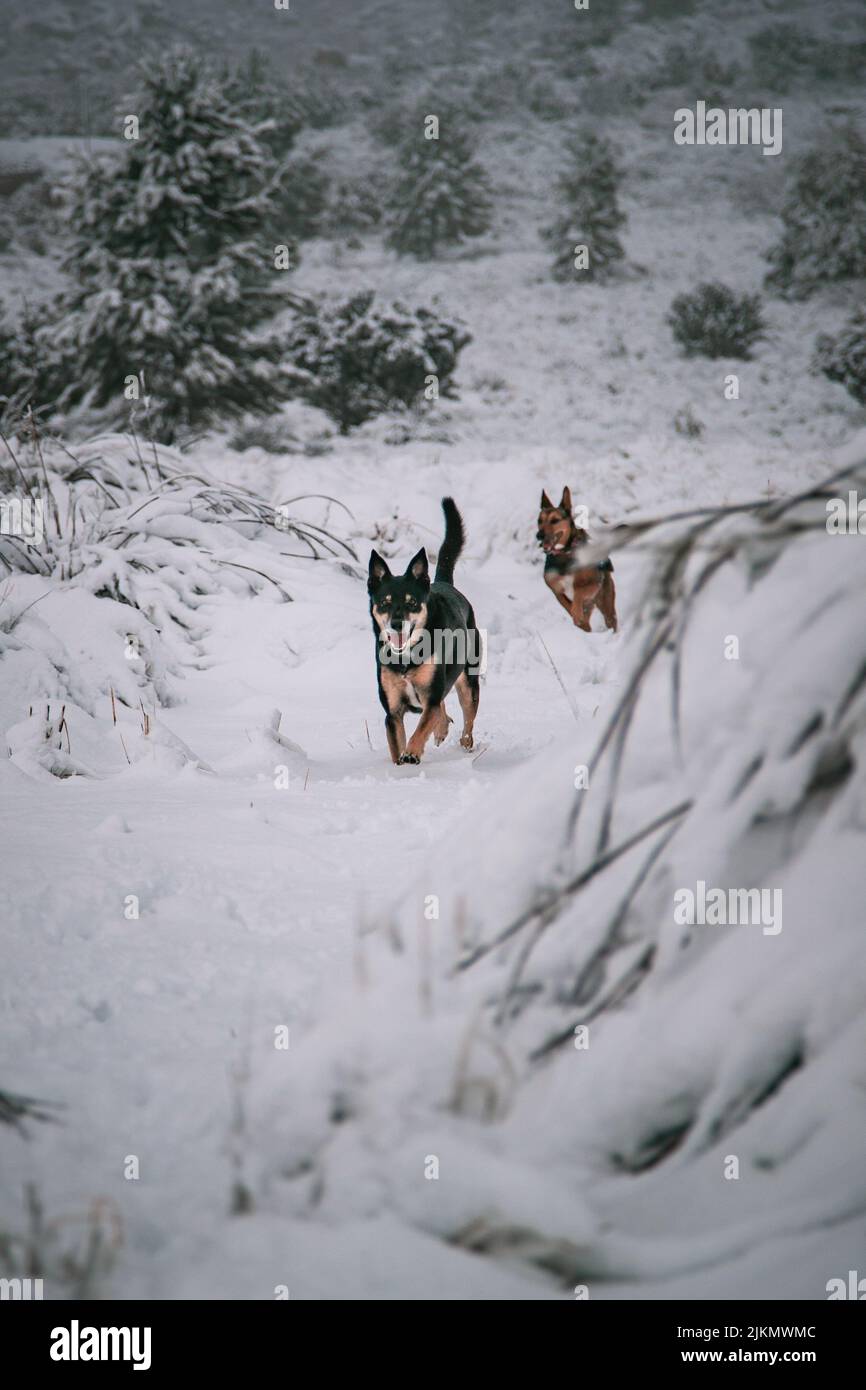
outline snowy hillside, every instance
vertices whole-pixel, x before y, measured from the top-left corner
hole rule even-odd
[[[300,47],[301,67],[346,88],[340,119],[297,136],[333,179],[385,179],[394,153],[375,134],[397,58],[411,54],[393,94],[406,102],[470,71],[495,89],[515,44],[554,108],[513,93],[476,130],[495,214],[489,231],[428,261],[395,255],[380,232],[307,236],[290,289],[311,303],[364,291],[461,319],[471,335],[455,373],[457,393],[423,409],[385,410],[344,436],[324,412],[298,398],[163,442],[138,408],[125,429],[90,397],[40,423],[4,421],[0,498],[39,493],[46,505],[41,543],[0,532],[0,850],[6,907],[0,932],[0,1274],[44,1273],[47,1297],[296,1299],[574,1299],[824,1299],[827,1280],[858,1267],[866,1235],[863,869],[866,802],[862,536],[827,529],[827,501],[866,493],[864,405],[812,366],[816,334],[838,332],[864,282],[830,284],[807,301],[765,295],[768,332],[749,358],[684,356],[666,320],[673,296],[710,280],[760,292],[794,160],[865,109],[862,86],[799,75],[785,98],[785,149],[674,147],[670,117],[689,80],[648,81],[675,40],[696,48],[720,37],[713,6],[624,6],[618,30],[577,50],[572,79],[558,65],[558,16],[537,27],[517,4],[454,29],[455,6],[443,6],[437,63],[424,65],[413,4],[391,28],[371,3],[348,31],[325,10]],[[487,661],[471,752],[452,735],[415,767],[390,763],[377,691],[366,581],[371,546],[401,571],[420,547],[438,553],[444,495],[457,500],[468,536],[455,576],[486,634]],[[560,285],[543,241],[568,130],[599,118],[622,166],[625,262],[614,284]],[[536,532],[539,493],[568,485],[601,555],[613,554],[621,632],[577,631],[545,586]],[[23,64],[15,79],[27,116],[0,141],[0,174],[30,169],[53,184],[69,172],[61,145],[88,137],[74,110],[56,132],[35,98],[38,78]],[[0,296],[11,319],[73,286],[57,235],[38,248],[13,230],[0,249]],[[762,924],[694,924],[677,917],[675,894],[698,885],[780,894]],[[730,12],[729,57],[748,76],[749,37],[782,11],[743,5]],[[45,44],[77,56],[87,25],[65,40],[60,6],[48,7]],[[100,8],[91,21],[115,55],[139,41],[133,22],[111,39]],[[859,35],[856,7],[840,4],[827,34]],[[737,91],[731,100],[780,102],[772,88]],[[119,159],[118,142],[98,123],[99,152]],[[381,69],[373,40],[381,23],[391,38]],[[151,29],[172,20],[152,4]]]

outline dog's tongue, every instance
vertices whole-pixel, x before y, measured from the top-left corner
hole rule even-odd
[[[396,632],[392,631],[391,640],[393,646],[398,649],[401,649],[404,644],[404,636],[402,632]]]

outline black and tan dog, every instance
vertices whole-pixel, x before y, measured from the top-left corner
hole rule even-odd
[[[454,566],[464,546],[464,529],[460,514],[452,498],[444,498],[445,534],[432,584],[423,547],[413,558],[402,575],[394,576],[385,560],[372,549],[369,564],[368,588],[375,641],[379,699],[386,713],[385,730],[393,763],[419,763],[429,736],[433,733],[437,746],[446,738],[450,721],[443,702],[451,689],[455,687],[463,715],[462,747],[473,748],[473,726],[479,702],[480,639],[470,602],[453,586]],[[403,721],[408,710],[422,715],[407,744]]]
[[[591,630],[590,618],[594,607],[599,609],[609,630],[617,631],[616,597],[612,563],[609,558],[597,564],[580,565],[574,552],[589,540],[588,533],[574,523],[570,490],[566,485],[557,508],[543,490],[541,499],[537,537],[546,555],[544,571],[545,582],[576,625],[586,632]]]

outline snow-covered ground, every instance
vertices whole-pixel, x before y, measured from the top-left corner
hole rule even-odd
[[[474,335],[459,367],[460,397],[413,424],[391,416],[340,440],[316,411],[286,407],[282,453],[232,449],[229,435],[199,441],[178,462],[279,504],[346,539],[359,563],[303,558],[279,562],[287,603],[272,584],[216,583],[191,597],[195,619],[185,639],[166,629],[149,668],[124,656],[131,609],[95,593],[92,573],[70,583],[15,574],[0,580],[0,765],[4,912],[0,927],[1,1087],[62,1104],[57,1123],[28,1123],[28,1139],[0,1125],[0,1233],[26,1231],[25,1184],[35,1183],[56,1251],[82,1245],[94,1200],[119,1217],[113,1261],[95,1287],[110,1298],[271,1297],[283,1285],[293,1298],[560,1299],[587,1281],[593,1298],[823,1298],[826,1280],[862,1265],[866,1220],[858,999],[862,998],[862,802],[848,801],[785,882],[792,915],[779,968],[762,944],[665,974],[614,1018],[607,1068],[576,1081],[555,1065],[494,1126],[454,1115],[439,1101],[452,1038],[469,1030],[488,984],[441,983],[455,915],[418,930],[419,967],[388,964],[366,936],[415,914],[428,895],[481,895],[478,923],[494,931],[520,908],[533,872],[551,871],[576,764],[586,763],[622,689],[645,571],[628,549],[615,561],[621,634],[576,632],[544,586],[534,536],[539,491],[569,487],[595,527],[672,510],[790,494],[825,476],[866,420],[842,389],[808,371],[815,333],[838,326],[847,307],[842,293],[800,305],[770,301],[771,338],[747,364],[680,358],[663,319],[674,293],[709,278],[759,288],[784,164],[755,150],[677,150],[655,103],[640,122],[608,123],[625,159],[628,272],[616,288],[556,286],[539,236],[562,130],[539,122],[491,127],[481,150],[504,210],[491,240],[428,266],[320,241],[306,247],[296,287],[311,294],[365,288],[462,314]],[[451,494],[463,511],[469,541],[456,574],[488,636],[488,665],[471,754],[453,736],[418,767],[392,767],[386,753],[363,576],[370,546],[398,561],[441,541],[440,497]],[[757,1056],[783,1055],[793,1010],[818,1059],[795,1097],[749,1132],[747,1180],[722,1182],[712,1122]],[[616,1098],[627,1096],[637,1133],[645,1104],[669,1105],[681,1075],[683,1097],[711,1096],[679,1159],[624,1179],[599,1162],[596,1145],[630,1141]],[[541,1269],[516,1239],[478,1254],[452,1236],[478,1216],[478,1192],[516,1228],[557,1232],[563,1244]],[[746,623],[756,671],[768,613],[789,636],[790,686],[806,684],[813,662],[773,593]],[[370,1108],[325,1148],[317,1106],[342,1074]],[[55,286],[53,263],[23,256],[0,261],[7,294]],[[693,708],[723,697],[729,672],[711,644],[699,651]],[[819,116],[806,99],[786,113],[786,151],[809,142]],[[738,622],[745,593],[724,592],[708,620],[714,641]],[[330,135],[334,168],[351,167],[367,137],[354,127]],[[426,1035],[427,951],[442,1023]],[[673,419],[688,406],[705,427],[699,439],[677,432]],[[824,670],[847,637],[836,608],[833,624]],[[649,1027],[658,1071],[635,1066]],[[710,783],[714,762],[696,752],[689,774]],[[71,1290],[48,1259],[46,1297]],[[688,871],[712,861],[704,843],[684,854]],[[825,975],[813,935],[833,927]],[[425,1181],[427,1156],[443,1156],[440,1181]],[[740,399],[724,399],[726,373],[739,374]],[[651,718],[642,733],[649,763],[657,733]],[[125,699],[113,724],[111,690]]]

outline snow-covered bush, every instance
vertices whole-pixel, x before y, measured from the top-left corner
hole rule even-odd
[[[135,708],[142,692],[158,706],[173,703],[183,666],[195,660],[203,628],[200,612],[221,590],[243,595],[263,591],[290,601],[291,566],[287,544],[305,556],[353,559],[352,547],[316,525],[298,520],[290,510],[265,502],[246,489],[215,482],[172,451],[142,446],[134,436],[109,436],[77,447],[74,454],[59,442],[35,436],[15,454],[12,472],[19,501],[30,497],[41,504],[42,535],[33,542],[7,528],[0,536],[0,572],[17,577],[12,590],[4,590],[0,616],[0,656],[7,657],[20,646],[44,650],[46,679],[38,689],[23,689],[28,700],[69,698],[90,716],[100,695],[107,698],[109,678],[120,703]],[[31,595],[20,576],[39,577],[38,591],[50,598],[56,584],[75,587],[75,630],[103,629],[94,646],[99,650],[111,630],[112,660],[101,661],[101,650],[69,669],[58,642],[43,632],[45,607],[30,608]],[[93,600],[105,602],[105,618],[97,620]],[[14,661],[4,667],[9,680]]]
[[[786,91],[802,77],[834,82],[856,80],[862,76],[866,45],[850,36],[828,39],[789,20],[772,22],[748,37],[753,69],[758,82],[776,90]]]
[[[324,151],[310,150],[290,156],[285,163],[279,179],[279,187],[276,197],[276,216],[273,223],[275,240],[285,243],[308,238],[323,234],[329,202],[330,177],[324,167]]]
[[[441,121],[438,139],[425,139],[423,122],[419,121],[398,151],[399,171],[388,194],[386,217],[387,228],[386,241],[398,254],[430,260],[443,248],[483,235],[491,226],[492,208],[489,183],[485,170],[473,157],[472,143],[466,129],[447,116]]]
[[[524,102],[526,109],[541,120],[553,122],[567,119],[574,115],[576,107],[574,98],[567,93],[559,89],[545,76],[533,80],[525,92]]]
[[[340,181],[334,186],[330,197],[326,223],[328,234],[336,239],[345,240],[346,244],[356,247],[361,244],[361,238],[379,226],[381,222],[384,194],[376,179],[367,178]]]
[[[443,398],[455,395],[453,377],[460,352],[471,339],[463,324],[424,308],[411,310],[399,303],[375,305],[373,291],[364,291],[344,301],[312,308],[298,315],[289,336],[288,359],[292,366],[294,389],[302,398],[326,411],[343,433],[384,411],[411,406],[426,399],[435,399],[431,386]]]
[[[512,60],[481,67],[468,90],[465,103],[467,111],[476,121],[488,121],[520,109],[525,100],[527,73],[525,64]]]
[[[347,94],[338,83],[320,74],[308,75],[296,89],[295,96],[303,115],[305,125],[316,130],[326,130],[340,125],[348,119],[350,111],[350,102]]]
[[[405,139],[413,116],[416,112],[416,104],[408,101],[404,94],[400,94],[374,106],[367,119],[368,128],[375,139],[387,146],[397,149]]]
[[[379,1218],[484,1256],[535,1265],[566,1286],[630,1280],[627,1297],[640,1297],[642,1281],[697,1276],[756,1249],[762,1278],[781,1296],[802,1242],[863,1211],[866,1186],[858,1153],[866,1139],[866,1115],[858,1105],[866,1031],[861,893],[866,785],[866,633],[861,618],[866,549],[826,533],[827,502],[866,482],[862,464],[795,498],[701,511],[620,528],[586,549],[587,562],[629,543],[641,563],[633,591],[644,597],[632,629],[619,697],[603,729],[579,726],[456,821],[414,869],[406,896],[359,927],[353,979],[340,983],[297,1048],[292,1070],[263,1058],[251,1110],[268,1204],[329,1226]],[[682,895],[701,886],[729,894],[771,892],[772,910],[739,920],[680,910]],[[814,1298],[824,1298],[827,1273],[813,1256]],[[726,660],[732,632],[738,634],[738,660]],[[733,1154],[740,1182],[726,1182]]]
[[[8,194],[0,197],[0,254],[9,254],[16,246],[38,255],[47,255],[57,228],[58,214],[55,197],[50,182],[44,177],[29,178]]]
[[[836,336],[824,334],[817,338],[813,367],[831,380],[843,384],[859,404],[866,405],[866,308],[858,308]]]
[[[866,276],[866,142],[855,128],[847,128],[802,157],[797,163],[795,176],[782,210],[784,229],[780,240],[767,255],[771,269],[766,278],[767,286],[791,298],[804,298],[825,283]]]
[[[645,80],[649,90],[655,90],[669,87],[682,88],[699,86],[708,104],[726,104],[727,97],[740,77],[739,69],[735,63],[723,63],[716,54],[701,46],[696,47],[680,40],[674,40],[666,45],[661,57],[647,73]]]
[[[149,397],[152,426],[160,438],[171,441],[180,431],[251,411],[269,412],[286,394],[279,339],[259,326],[289,299],[266,231],[274,215],[275,163],[257,128],[236,114],[218,80],[193,52],[175,49],[143,72],[142,89],[130,106],[140,119],[140,138],[126,141],[120,156],[84,162],[72,187],[68,212],[69,244],[64,267],[76,284],[45,315],[64,384],[57,403],[61,409],[84,401],[120,420],[128,411],[130,390]]]
[[[676,340],[687,355],[704,355],[712,358],[723,357],[749,358],[755,343],[765,336],[765,324],[759,295],[739,294],[718,281],[701,284],[694,292],[680,294],[674,298],[667,319]]]
[[[554,251],[553,276],[560,281],[607,281],[626,254],[617,233],[627,220],[619,206],[618,192],[622,177],[610,142],[591,131],[583,136],[572,138],[567,147],[568,163],[557,179],[556,188],[562,211],[553,224],[542,231],[542,236]],[[576,266],[577,248],[586,247],[586,265]]]
[[[756,80],[776,90],[786,90],[792,81],[810,70],[814,63],[820,41],[815,34],[788,20],[780,20],[765,26],[750,35],[748,41]]]
[[[63,379],[53,347],[50,328],[43,311],[26,303],[15,322],[0,313],[0,416],[5,430],[15,431],[28,407],[37,417],[45,414],[62,389]]]

